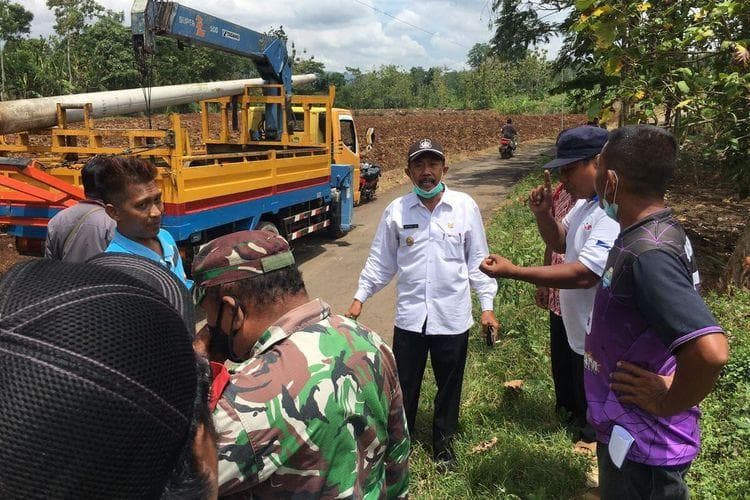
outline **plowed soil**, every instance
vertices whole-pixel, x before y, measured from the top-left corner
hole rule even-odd
[[[381,165],[384,171],[404,168],[406,159],[406,152],[410,144],[418,139],[428,137],[441,143],[449,157],[498,145],[500,129],[507,117],[490,110],[464,111],[443,110],[363,110],[354,113],[361,144],[364,143],[364,135],[368,127],[375,127],[376,142],[372,150],[364,155],[364,160]],[[565,128],[587,122],[585,115],[521,115],[511,117],[518,132],[520,141],[527,141],[545,138],[555,138],[563,124]]]

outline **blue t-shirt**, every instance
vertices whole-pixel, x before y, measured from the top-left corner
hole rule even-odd
[[[694,459],[700,448],[699,410],[697,406],[670,417],[657,417],[632,404],[621,404],[609,386],[611,373],[615,370],[618,361],[626,361],[661,375],[672,373],[676,366],[675,352],[685,343],[703,335],[722,331],[698,292],[699,280],[697,268],[690,243],[683,229],[667,208],[651,215],[623,231],[618,237],[610,253],[594,306],[591,331],[585,343],[584,373],[589,420],[597,432],[597,440],[608,444],[613,424],[623,426],[635,439],[626,458],[635,462],[655,466],[674,466],[688,463]]]
[[[193,281],[188,279],[184,270],[181,257],[175,241],[169,232],[163,229],[160,229],[157,237],[162,248],[163,256],[158,254],[149,248],[139,243],[124,236],[116,230],[114,237],[105,251],[111,253],[124,253],[133,254],[145,257],[164,266],[175,274],[190,291],[193,286]]]

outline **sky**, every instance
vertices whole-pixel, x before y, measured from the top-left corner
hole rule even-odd
[[[180,0],[181,4],[260,32],[268,31],[272,27],[282,26],[299,53],[304,50],[331,71],[344,71],[346,67],[356,67],[365,71],[392,64],[408,69],[415,66],[460,69],[466,68],[466,54],[475,43],[489,41],[493,32],[488,25],[491,21],[491,0],[214,0],[210,2],[196,0]],[[54,14],[47,9],[45,0],[16,0],[33,13],[32,36],[47,35],[53,32]],[[108,9],[124,12],[127,25],[133,0],[99,0],[100,4]],[[562,39],[556,38],[543,47],[551,57],[557,55]]]

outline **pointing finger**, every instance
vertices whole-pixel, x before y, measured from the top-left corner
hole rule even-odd
[[[546,194],[551,194],[551,177],[549,169],[545,169],[544,174],[544,190]]]

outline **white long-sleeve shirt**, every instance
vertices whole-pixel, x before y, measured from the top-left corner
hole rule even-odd
[[[426,334],[442,335],[459,334],[468,330],[472,324],[470,286],[478,293],[483,310],[493,310],[493,300],[497,290],[497,282],[479,271],[480,262],[489,254],[479,207],[469,195],[446,188],[440,201],[431,213],[413,192],[393,201],[385,210],[376,232],[366,264],[361,273],[355,298],[364,303],[371,296],[383,288],[397,275],[397,307],[395,325],[405,330],[421,332],[426,317]]]

